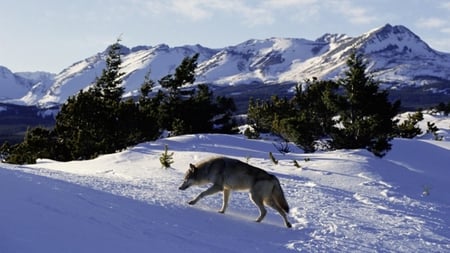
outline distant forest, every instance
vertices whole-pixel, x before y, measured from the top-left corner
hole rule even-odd
[[[56,122],[54,114],[47,114],[52,111],[55,112],[60,109],[58,108],[40,109],[35,106],[23,106],[11,104],[6,104],[0,103],[0,113],[0,143],[8,142],[12,144],[16,144],[22,142],[26,133],[28,128],[40,126],[48,128],[53,128]]]

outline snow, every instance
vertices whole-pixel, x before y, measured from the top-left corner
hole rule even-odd
[[[278,153],[272,140],[249,140],[240,135],[198,134],[175,137],[144,143],[115,154],[104,155],[92,160],[84,161],[59,162],[43,159],[34,165],[18,165],[0,164],[0,252],[254,252],[450,252],[450,222],[448,218],[450,207],[450,141],[433,141],[425,136],[415,139],[394,139],[392,149],[383,160],[364,150],[342,150],[306,154],[291,144],[291,152],[285,155]],[[294,228],[285,228],[279,215],[272,209],[261,223],[253,222],[259,213],[245,192],[232,193],[229,209],[225,215],[217,213],[222,201],[221,194],[206,197],[193,206],[186,205],[188,201],[206,187],[192,187],[185,191],[179,191],[178,187],[189,164],[217,155],[232,157],[265,169],[279,178],[291,210],[289,218]],[[173,167],[165,170],[158,161],[166,145],[174,155]],[[435,117],[442,129],[449,133],[450,118]],[[280,162],[276,165],[270,161],[268,152],[273,153]],[[302,168],[293,166],[293,159],[298,162]]]
[[[24,96],[27,92],[29,88],[30,84],[26,79],[22,77],[11,72],[8,68],[0,66],[0,100],[6,101],[13,98]]]

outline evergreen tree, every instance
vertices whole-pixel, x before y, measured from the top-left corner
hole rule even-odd
[[[69,98],[67,102],[63,105],[56,119],[55,131],[60,141],[71,152],[62,160],[83,159],[87,159],[92,158],[100,154],[111,153],[119,149],[126,147],[127,143],[126,139],[128,134],[122,130],[133,129],[128,126],[121,125],[121,123],[129,123],[124,116],[128,117],[129,107],[120,104],[124,90],[121,86],[123,73],[120,70],[121,59],[120,58],[120,51],[121,47],[118,39],[109,49],[106,61],[106,67],[103,71],[101,76],[97,78],[92,88],[85,91],[80,91],[76,96]]]
[[[438,134],[439,128],[433,123],[428,121],[427,124],[427,133],[431,133],[436,141],[441,141],[443,140],[443,136],[441,136]]]
[[[167,169],[168,168],[170,168],[171,164],[174,162],[173,159],[174,152],[169,153],[168,151],[168,147],[167,143],[164,147],[164,151],[161,155],[159,159],[162,166]]]
[[[450,102],[449,102],[446,104],[442,102],[440,103],[436,106],[433,109],[437,111],[437,112],[441,112],[446,116],[448,116],[450,112]]]
[[[175,74],[170,74],[163,77],[159,82],[162,87],[168,89],[169,93],[171,99],[177,99],[180,94],[180,88],[185,85],[189,84],[193,84],[195,81],[195,70],[197,67],[197,62],[199,55],[198,53],[190,57],[185,57],[175,71]]]
[[[292,101],[292,104],[295,109],[295,113],[286,118],[281,120],[280,131],[281,135],[297,144],[306,152],[315,152],[315,141],[328,135],[336,122],[332,119],[337,113],[330,108],[329,104],[332,104],[336,97],[337,84],[333,81],[319,81],[315,78],[312,80],[307,80],[304,85],[297,85],[295,95]],[[302,87],[305,87],[303,91]]]
[[[273,119],[272,112],[267,110],[269,109],[267,102],[257,99],[250,98],[247,113],[247,123],[252,126],[255,133],[249,133],[258,137],[260,132],[269,132],[271,128]]]
[[[250,99],[247,114],[248,122],[253,128],[257,133],[262,132],[266,133],[268,132],[279,133],[280,127],[280,120],[287,118],[293,115],[294,109],[290,101],[286,98],[280,98],[274,94],[269,100],[265,101],[259,100]]]
[[[183,95],[192,96],[194,89],[187,90],[186,89],[182,95],[181,88],[182,86],[192,84],[195,82],[195,70],[197,66],[197,60],[199,55],[197,54],[191,57],[185,57],[179,66],[175,69],[175,73],[167,75],[159,80],[160,85],[168,91],[168,96],[164,96],[160,103],[158,110],[158,123],[162,129],[166,129],[172,131],[172,135],[177,135],[190,132],[189,127],[183,118],[188,116],[184,113],[187,109],[184,105],[184,101],[182,101],[187,99]],[[163,93],[159,93],[161,96]]]
[[[195,70],[197,66],[197,61],[199,54],[193,56],[184,58],[180,65],[176,69],[174,75],[170,74],[162,78],[159,82],[161,86],[167,90],[167,95],[160,90],[157,95],[158,99],[154,101],[159,102],[158,111],[158,123],[161,129],[165,129],[170,131],[171,135],[175,135],[210,132],[214,131],[216,120],[222,123],[222,130],[225,126],[229,129],[230,125],[229,120],[230,112],[235,110],[234,102],[230,99],[219,97],[215,103],[213,93],[210,91],[207,85],[201,84],[194,88],[192,86],[195,81]],[[183,87],[191,84],[191,87],[183,88]]]
[[[124,90],[121,86],[124,73],[120,71],[120,66],[122,62],[120,54],[120,51],[122,47],[119,43],[120,43],[120,38],[114,44],[110,46],[108,51],[108,55],[106,59],[106,66],[104,70],[103,68],[102,75],[96,79],[92,92],[94,92],[97,97],[101,97],[107,102],[114,102],[118,103],[121,101]]]
[[[140,90],[141,93],[138,104],[139,109],[139,115],[137,119],[136,119],[141,136],[141,140],[138,142],[154,140],[160,135],[160,131],[158,121],[158,108],[162,101],[164,96],[163,92],[158,92],[155,96],[151,97],[150,94],[154,86],[154,82],[150,78],[150,71],[146,75],[143,83]]]
[[[398,132],[397,136],[401,137],[402,138],[413,138],[417,136],[418,135],[422,134],[422,130],[417,126],[418,123],[423,120],[423,113],[420,111],[415,112],[417,113],[412,114],[408,114],[408,119],[403,122],[397,126],[398,128]]]
[[[11,147],[5,144],[5,146],[1,148],[8,153],[3,153],[5,161],[10,163],[25,164],[34,164],[38,158],[53,158],[53,155],[59,147],[53,132],[51,130],[41,127],[36,127],[34,128],[29,128],[25,135],[24,141]]]
[[[339,117],[338,121],[339,127],[335,128],[332,134],[332,145],[336,148],[347,148],[351,149],[364,148],[381,157],[389,150],[391,146],[389,142],[392,138],[395,128],[396,123],[392,118],[397,114],[400,104],[399,100],[392,105],[388,100],[388,92],[378,90],[378,85],[371,77],[366,74],[366,66],[363,62],[362,56],[353,52],[347,61],[347,65],[349,69],[345,72],[345,77],[339,81],[343,94],[339,95],[334,105]]]
[[[180,119],[183,120],[186,125],[186,133],[201,133],[210,132],[213,128],[213,124],[212,119],[216,113],[215,108],[212,101],[213,97],[213,93],[209,89],[207,85],[199,84],[195,92],[188,100],[184,101],[185,106],[182,106],[182,114],[180,115]]]
[[[107,143],[111,137],[113,129],[109,128],[112,124],[111,119],[111,111],[101,98],[95,96],[92,92],[81,91],[75,96],[70,98],[62,107],[56,118],[55,130],[60,142],[64,144],[70,152],[63,160],[84,159],[88,159],[110,151],[111,144],[114,145],[114,143]]]
[[[232,133],[237,123],[232,118],[233,114],[237,109],[233,99],[229,97],[222,96],[218,96],[214,105],[215,110],[215,114],[213,117],[213,130],[217,132],[224,133]]]
[[[11,146],[8,141],[5,141],[0,148],[0,162],[2,162],[7,161],[11,153]]]

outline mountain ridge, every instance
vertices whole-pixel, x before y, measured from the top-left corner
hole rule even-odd
[[[426,92],[440,93],[450,95],[450,58],[450,53],[439,52],[433,49],[405,26],[387,24],[356,37],[350,37],[344,34],[327,33],[315,40],[296,38],[286,38],[250,39],[236,45],[215,49],[204,47],[198,44],[174,47],[163,44],[148,46],[122,47],[122,70],[124,74],[125,97],[137,95],[146,74],[151,71],[150,78],[156,81],[168,74],[172,73],[184,57],[198,53],[197,83],[204,83],[223,88],[252,84],[269,85],[287,83],[295,84],[310,78],[329,79],[338,78],[346,67],[346,60],[351,51],[356,50],[364,55],[368,70],[384,89],[396,90],[413,87],[422,89]],[[0,82],[8,84],[0,86],[0,102],[47,107],[64,103],[66,99],[92,84],[101,74],[104,67],[108,48],[106,50],[72,64],[56,75],[47,75],[45,80],[28,79],[10,71],[4,67],[0,68]]]

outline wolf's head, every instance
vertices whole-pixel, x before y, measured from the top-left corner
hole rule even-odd
[[[190,164],[190,168],[188,170],[185,175],[184,180],[182,184],[179,188],[179,190],[184,190],[188,188],[193,185],[197,184],[197,180],[198,168],[194,166],[196,165]]]

